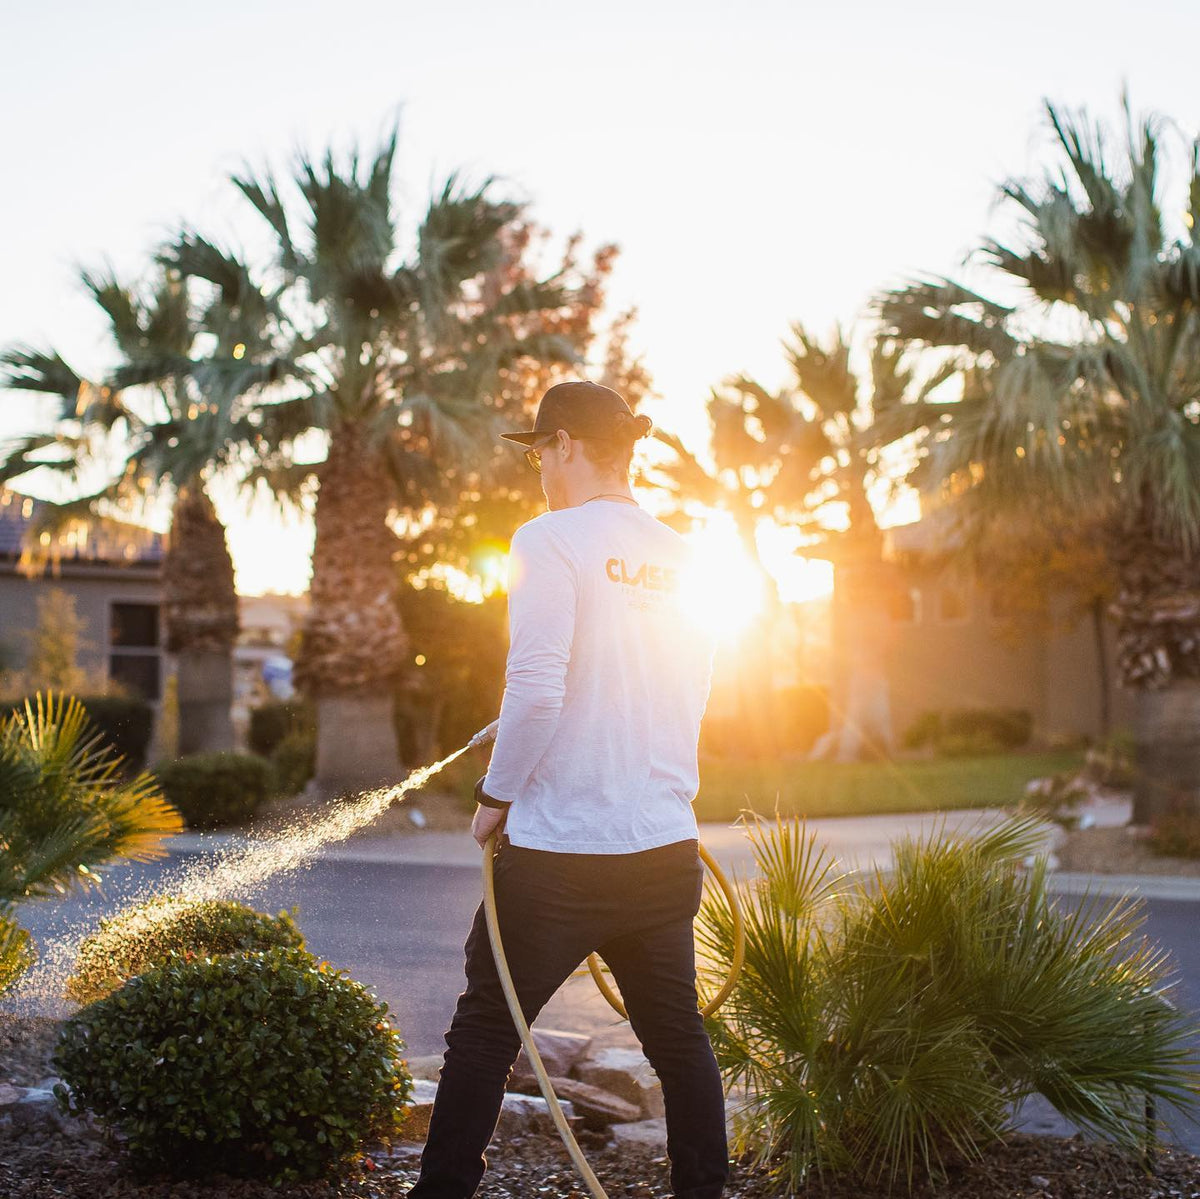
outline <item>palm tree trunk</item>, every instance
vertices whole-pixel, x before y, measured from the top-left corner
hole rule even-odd
[[[1149,824],[1177,807],[1200,812],[1200,555],[1188,556],[1157,538],[1145,520],[1127,525],[1113,541],[1111,552],[1120,585],[1112,609],[1117,619],[1117,660],[1122,684],[1139,692],[1135,726],[1135,757],[1137,765],[1134,794],[1133,824]]]
[[[890,596],[891,574],[882,559],[882,545],[873,539],[864,544],[850,545],[835,560],[832,624],[834,677],[832,681],[829,732],[821,738],[810,757],[829,757],[842,762],[891,756],[895,747],[891,713],[887,661],[891,633]]]
[[[233,749],[234,737],[231,709],[233,694],[232,650],[239,628],[238,606],[232,562],[224,531],[200,478],[180,487],[175,503],[163,574],[163,607],[167,652],[175,656],[178,687],[179,726],[178,753]]]
[[[310,604],[295,670],[296,686],[315,701],[318,723],[316,771],[310,793],[324,796],[396,780],[402,769],[397,749],[393,715],[393,688],[407,661],[407,643],[394,595],[396,573],[392,558],[396,540],[386,523],[394,492],[381,458],[361,431],[346,424],[333,430],[327,459],[320,467]]]

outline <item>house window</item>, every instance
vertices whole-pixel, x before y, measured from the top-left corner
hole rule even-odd
[[[968,611],[966,595],[961,587],[953,585],[946,585],[939,590],[938,599],[939,620],[944,623],[964,622],[968,616]]]
[[[921,591],[917,588],[899,588],[892,593],[891,603],[893,620],[898,623],[919,623],[921,614]]]
[[[115,602],[110,605],[109,654],[109,678],[148,700],[157,701],[161,696],[161,680],[159,634],[159,604]]]

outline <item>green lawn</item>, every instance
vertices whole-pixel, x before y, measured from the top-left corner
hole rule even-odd
[[[1028,754],[1018,753],[970,758],[949,758],[883,763],[774,762],[761,764],[725,759],[700,760],[700,792],[693,805],[698,821],[733,821],[743,807],[768,816],[774,811],[813,817],[891,813],[1001,806],[1018,802],[1028,780],[1081,766],[1082,754],[1071,751]],[[473,784],[487,765],[472,754],[448,767],[434,789],[456,794],[467,811],[473,809]]]
[[[777,807],[781,814],[817,817],[877,814],[999,806],[1017,802],[1028,780],[1080,766],[1083,756],[1075,751],[878,763],[749,763],[730,760],[701,760],[699,793],[693,807],[699,821],[732,821],[744,807],[769,816]]]

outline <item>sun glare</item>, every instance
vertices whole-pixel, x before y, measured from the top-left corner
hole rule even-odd
[[[685,538],[699,550],[695,570],[682,580],[682,602],[690,616],[723,640],[735,640],[764,608],[764,582],[756,566],[742,546],[732,519],[727,513],[711,512],[702,526],[688,533]]]

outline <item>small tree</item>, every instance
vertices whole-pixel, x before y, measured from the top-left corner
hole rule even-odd
[[[75,694],[102,694],[109,690],[109,684],[102,671],[90,671],[79,665],[79,652],[95,647],[81,636],[86,624],[77,613],[75,597],[61,587],[51,587],[37,598],[37,623],[34,629],[25,631],[23,635],[29,645],[24,668],[5,670],[0,676],[0,693],[15,697],[41,689],[62,691]]]

